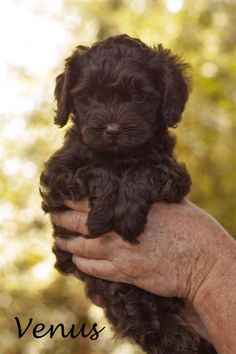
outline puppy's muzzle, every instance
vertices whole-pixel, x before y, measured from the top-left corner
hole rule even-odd
[[[121,128],[118,124],[114,123],[110,124],[108,124],[105,132],[106,134],[112,137],[114,137],[118,136],[121,132]]]

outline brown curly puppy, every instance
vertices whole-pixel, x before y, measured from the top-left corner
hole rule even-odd
[[[132,243],[138,242],[138,236],[143,231],[151,204],[158,201],[173,202],[180,202],[190,190],[191,180],[184,165],[177,162],[173,153],[175,139],[167,129],[179,123],[189,92],[188,79],[186,73],[187,65],[181,62],[179,58],[160,45],[152,49],[139,40],[124,35],[119,35],[96,43],[91,47],[78,46],[72,56],[66,60],[65,71],[56,78],[55,96],[57,101],[57,113],[54,122],[61,127],[65,125],[71,115],[72,124],[66,134],[63,147],[49,159],[41,176],[41,194],[43,198],[43,209],[47,212],[64,209],[63,200],[68,199],[78,200],[85,196],[89,196],[91,208],[87,223],[89,233],[88,237],[97,237],[113,229],[125,240]],[[56,268],[65,273],[73,273],[86,282],[87,295],[93,302],[104,308],[107,317],[114,326],[117,333],[138,343],[149,354],[197,353],[215,353],[214,349],[194,332],[183,320],[180,314],[184,304],[184,299],[159,297],[130,285],[102,280],[83,274],[76,269],[71,260],[71,255],[54,246],[54,252],[57,258]],[[54,225],[54,233],[63,237],[78,236],[69,232]]]

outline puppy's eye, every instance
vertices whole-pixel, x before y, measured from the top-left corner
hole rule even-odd
[[[134,94],[132,97],[133,101],[136,103],[140,104],[144,102],[145,100],[145,96],[142,94]]]

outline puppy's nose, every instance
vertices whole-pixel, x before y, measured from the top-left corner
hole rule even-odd
[[[106,133],[109,135],[116,135],[120,133],[121,131],[121,129],[119,125],[115,123],[111,123],[113,124],[108,124],[106,129]]]

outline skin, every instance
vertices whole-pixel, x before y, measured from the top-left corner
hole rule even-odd
[[[108,280],[132,284],[158,295],[170,297],[174,296],[186,298],[187,306],[183,314],[184,319],[201,335],[213,343],[217,351],[221,354],[236,354],[236,279],[235,275],[236,267],[236,244],[234,240],[214,218],[193,204],[187,201],[177,204],[155,203],[148,214],[148,221],[137,245],[132,245],[126,242],[113,231],[94,239],[88,239],[84,237],[73,237],[67,240],[57,237],[56,242],[60,248],[73,254],[73,261],[80,270],[90,275]],[[86,225],[89,208],[87,198],[79,202],[65,201],[66,205],[73,210],[60,213],[51,214],[52,222],[69,230],[87,235],[88,231]]]

